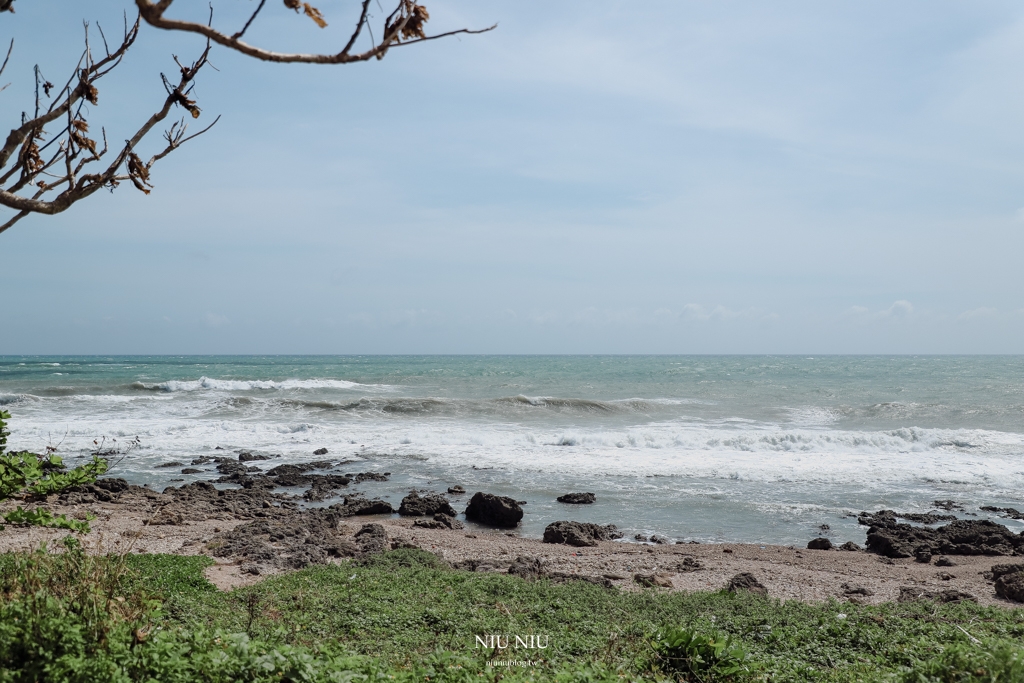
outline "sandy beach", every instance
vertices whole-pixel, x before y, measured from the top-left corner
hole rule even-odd
[[[161,493],[133,485],[102,500],[74,493],[49,501],[51,511],[77,518],[93,515],[92,531],[81,540],[91,553],[163,553],[211,556],[216,563],[206,571],[211,582],[225,590],[252,583],[308,561],[296,558],[296,550],[325,545],[329,551],[320,562],[345,562],[366,552],[402,547],[417,547],[434,554],[460,570],[508,572],[510,567],[531,567],[556,580],[585,579],[626,590],[642,590],[644,582],[666,591],[715,591],[726,587],[736,574],[751,573],[773,598],[811,602],[834,600],[873,604],[953,591],[969,594],[982,605],[1016,606],[996,595],[987,573],[993,565],[1014,562],[1016,558],[995,556],[951,556],[952,567],[884,557],[863,551],[823,550],[755,544],[651,544],[600,540],[596,546],[579,548],[520,536],[513,530],[491,529],[472,524],[462,529],[416,527],[416,518],[382,515],[330,517],[325,532],[324,509],[302,511],[280,494],[240,489],[226,495],[232,501],[217,508],[184,497],[177,488]],[[0,552],[33,549],[45,541],[52,545],[68,532],[10,525],[0,535]],[[236,530],[254,528],[269,535],[257,561],[229,552]],[[386,538],[374,527],[378,545],[369,550],[356,535],[367,525],[380,525]],[[275,536],[275,524],[285,531]]]

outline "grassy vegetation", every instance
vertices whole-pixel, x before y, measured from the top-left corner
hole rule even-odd
[[[1024,611],[922,602],[873,607],[834,602],[814,606],[725,593],[669,594],[654,592],[626,593],[579,582],[558,585],[502,575],[450,571],[425,551],[398,550],[364,563],[309,568],[227,594],[216,591],[201,575],[207,560],[172,556],[89,558],[75,552],[60,555],[9,555],[0,558],[0,681],[70,680],[249,681],[488,681],[759,680],[782,681],[889,681],[901,683],[1024,682]],[[498,654],[477,646],[476,635],[546,635],[549,648]],[[487,667],[491,659],[542,660],[536,667]]]

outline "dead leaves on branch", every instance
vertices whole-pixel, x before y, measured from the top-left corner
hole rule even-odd
[[[93,156],[98,158],[96,142],[85,135],[89,130],[88,124],[84,119],[78,118],[73,121],[69,128],[69,138],[80,148],[89,150]]]
[[[84,99],[94,105],[98,105],[98,90],[88,79],[89,74],[87,69],[83,69],[80,77],[80,81],[77,90],[78,94]]]
[[[429,14],[427,10],[424,6],[413,3],[408,15],[408,19],[401,31],[403,39],[418,38],[422,39],[427,37],[423,28],[425,23],[429,18]]]
[[[175,89],[172,93],[172,96],[175,102],[190,112],[192,118],[199,118],[201,110],[196,104],[194,100],[188,99],[179,89]]]
[[[403,0],[399,6],[387,21],[385,25],[385,35],[396,41],[415,39],[426,39],[424,24],[430,19],[429,14],[425,6],[417,4],[411,0]]]
[[[149,169],[134,152],[129,152],[128,157],[127,166],[130,178],[135,187],[147,195],[150,194],[150,190],[153,186],[149,181]]]
[[[301,11],[303,13],[317,24],[321,28],[327,27],[327,23],[319,9],[299,0],[283,0],[286,7],[293,10],[297,13]]]

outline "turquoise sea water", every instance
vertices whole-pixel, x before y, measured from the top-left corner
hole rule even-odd
[[[361,491],[397,502],[412,488],[443,490],[452,483],[527,500],[522,534],[539,536],[547,523],[561,518],[614,523],[629,533],[657,533],[680,540],[804,543],[828,523],[833,540],[863,542],[864,531],[849,514],[882,507],[926,512],[936,499],[954,499],[982,518],[981,505],[1024,508],[1024,357],[517,356],[161,357],[0,357],[0,406],[12,413],[12,447],[39,449],[54,443],[67,458],[86,457],[96,440],[139,437],[141,444],[119,466],[118,476],[157,488],[218,474],[185,475],[159,464],[242,450],[280,456],[273,464],[315,459],[313,449],[328,447],[329,457],[352,461],[344,471],[392,471],[390,483],[362,485]],[[553,499],[568,491],[593,491],[599,498],[594,506],[564,506]],[[1016,530],[1022,524],[1000,519]]]

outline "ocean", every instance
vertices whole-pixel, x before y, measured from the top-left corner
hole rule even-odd
[[[0,408],[12,413],[10,447],[38,451],[52,444],[71,463],[86,457],[100,445],[122,447],[139,440],[110,474],[156,489],[220,476],[206,464],[200,474],[180,474],[195,458],[249,452],[276,457],[261,466],[324,459],[344,460],[343,472],[391,472],[389,482],[366,482],[354,488],[397,504],[410,489],[443,491],[456,484],[525,501],[522,535],[540,537],[547,523],[562,519],[616,524],[629,537],[654,534],[681,541],[800,544],[824,533],[836,543],[865,540],[854,515],[864,510],[930,511],[940,499],[963,504],[963,515],[994,519],[1020,532],[1024,524],[981,511],[980,506],[1024,508],[1024,357],[953,356],[222,356],[28,357],[0,356]],[[557,495],[579,491],[596,493],[595,505],[571,506],[555,502]],[[183,467],[158,467],[177,460]]]

